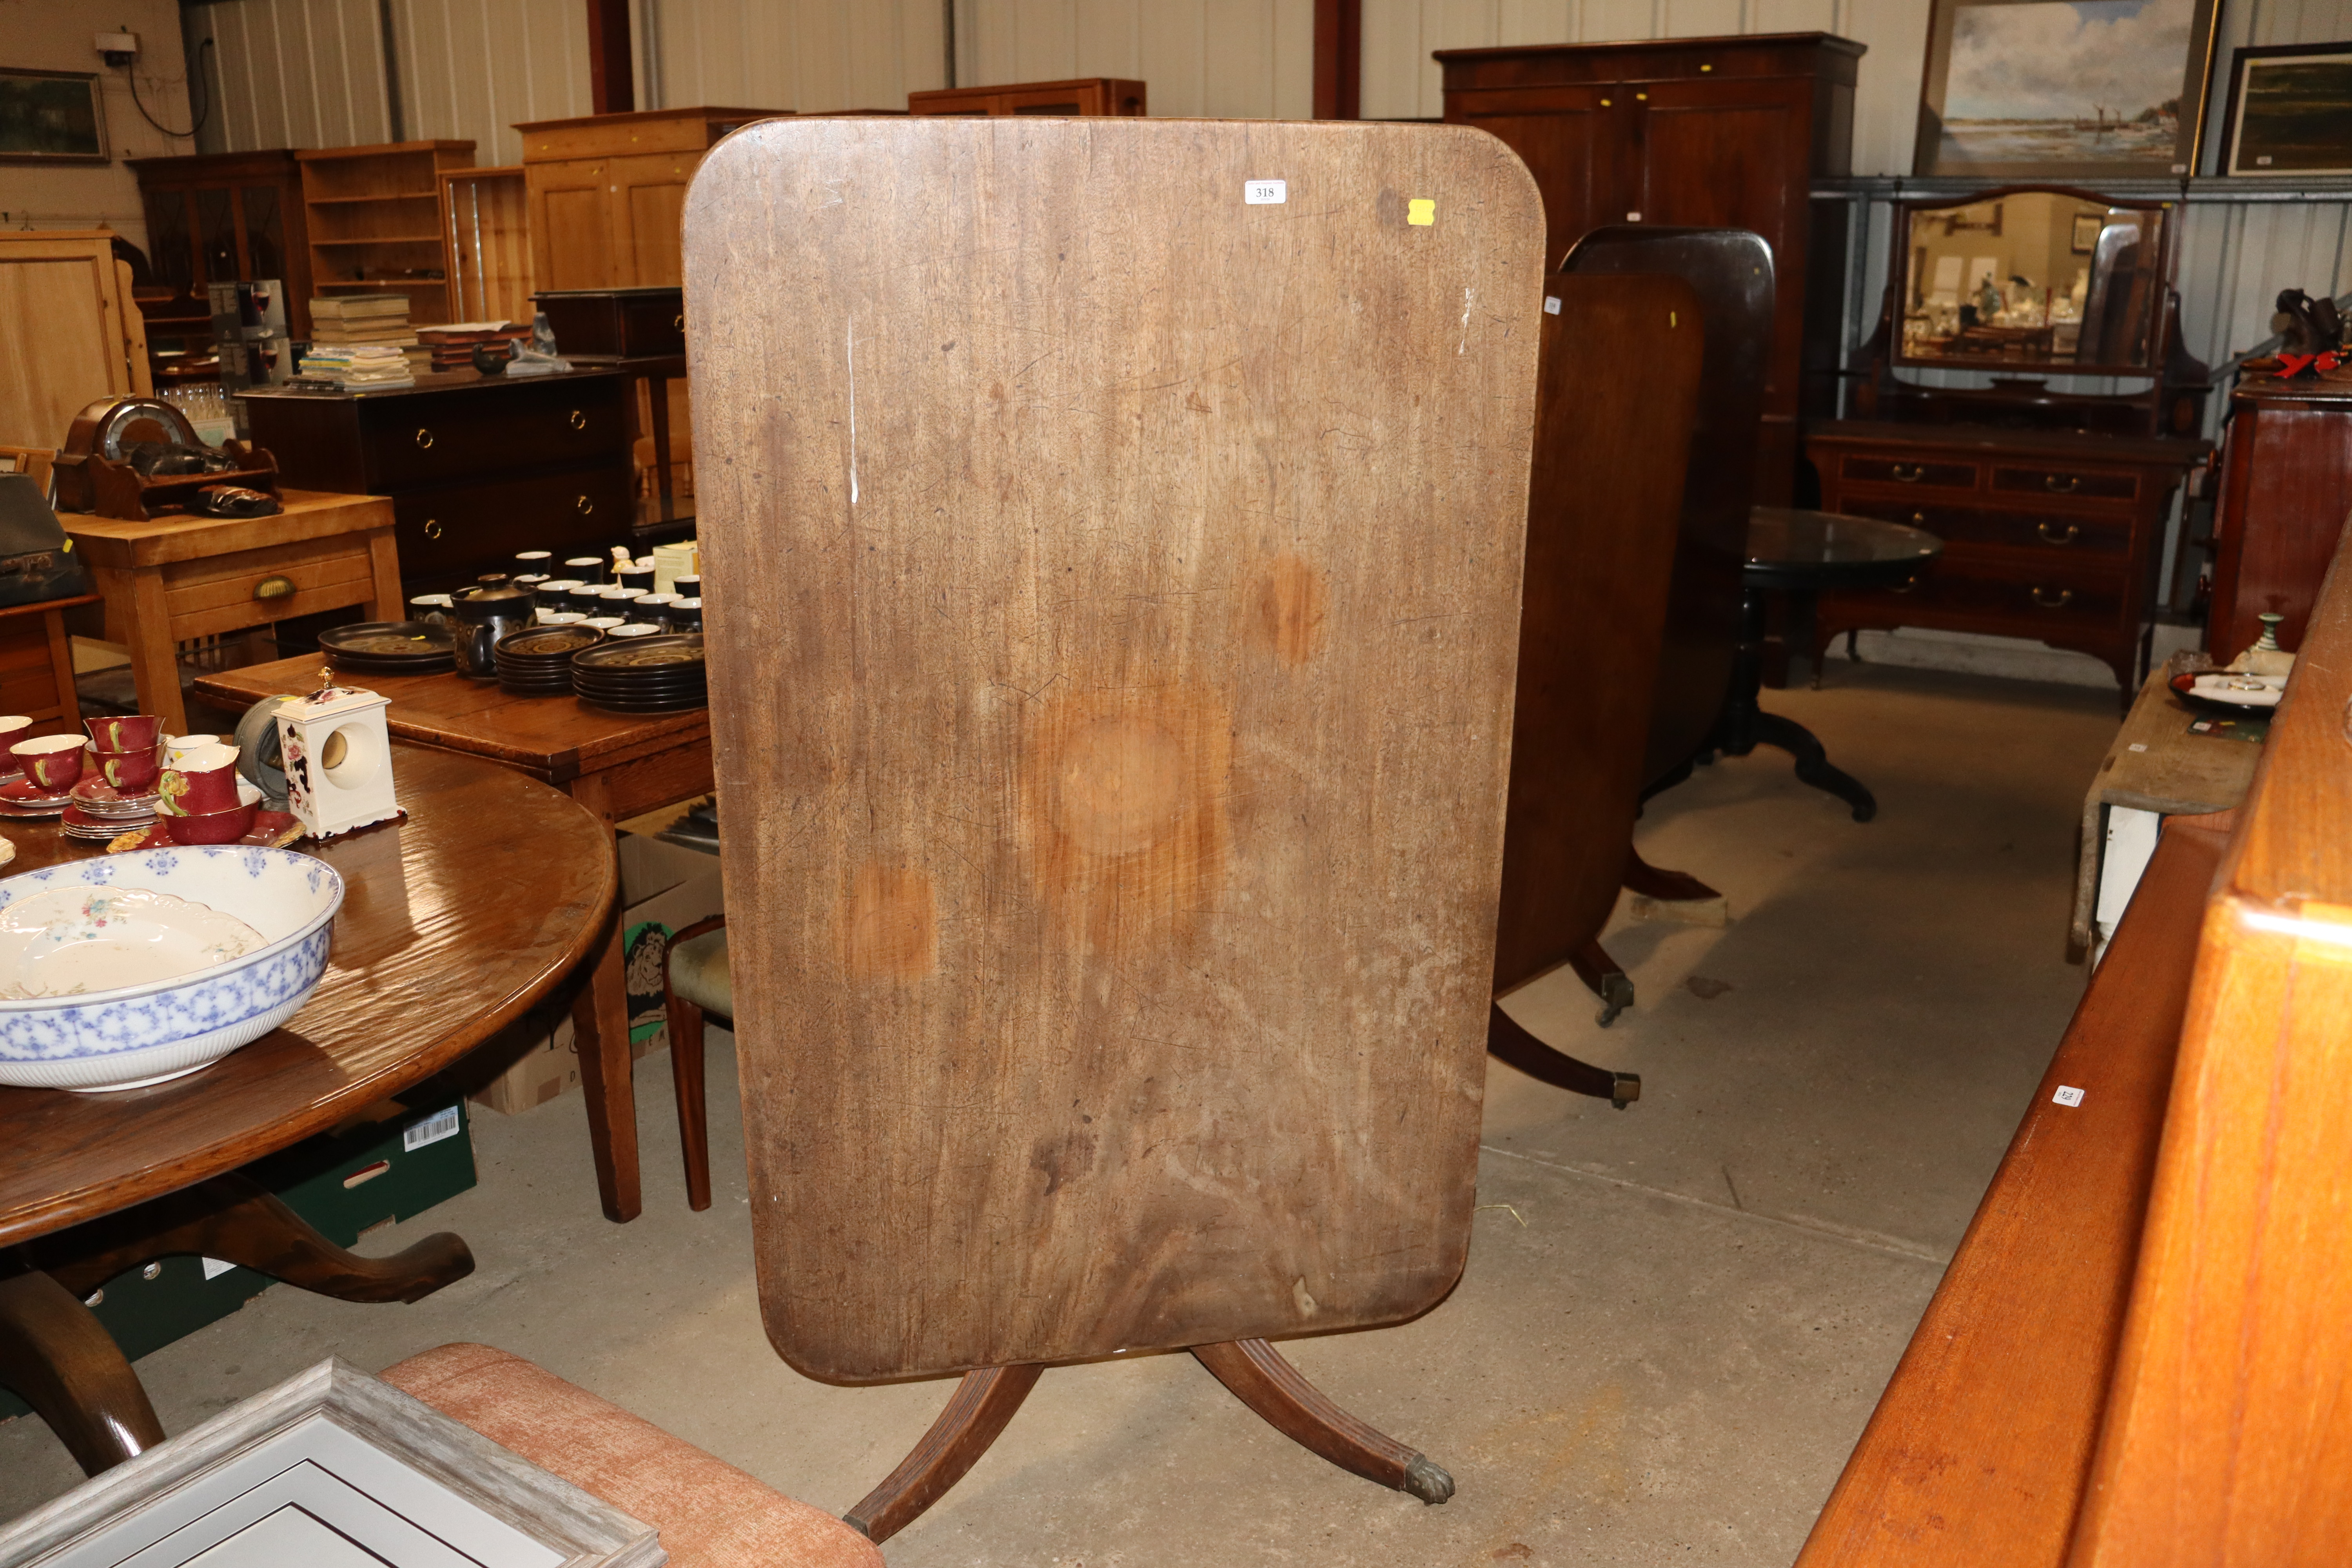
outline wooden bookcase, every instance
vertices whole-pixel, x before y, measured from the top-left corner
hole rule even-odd
[[[533,308],[530,297],[535,287],[530,244],[529,209],[524,168],[517,166],[450,170],[441,175],[446,220],[443,239],[455,321],[530,322]]]
[[[1003,115],[1068,116],[1143,116],[1147,114],[1147,88],[1143,81],[1115,79],[1077,79],[1070,80],[930,90],[908,94],[908,113],[919,115],[971,117]]]
[[[324,296],[400,293],[408,297],[410,322],[420,326],[456,320],[445,237],[449,226],[443,172],[472,167],[475,144],[472,141],[424,141],[298,153],[301,167],[313,295]]]

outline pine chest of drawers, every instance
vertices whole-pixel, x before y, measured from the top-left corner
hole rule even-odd
[[[1947,545],[1937,565],[1906,590],[1822,595],[1815,634],[1821,647],[1841,632],[1913,626],[2034,639],[2099,658],[2115,670],[2126,701],[2136,689],[2155,602],[2164,533],[2173,497],[2189,468],[2206,460],[2211,447],[2201,441],[1983,427],[1840,421],[1818,426],[1806,436],[1805,454],[1820,476],[1822,510],[1912,524],[1937,535]]]

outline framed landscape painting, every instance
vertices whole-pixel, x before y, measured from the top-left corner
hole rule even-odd
[[[2211,75],[2214,0],[1935,0],[1914,168],[1916,174],[2014,180],[2078,180],[2185,176],[2194,169]]]
[[[2344,42],[2240,48],[2234,52],[2220,171],[2225,174],[2261,177],[2352,174],[2352,40]]]
[[[104,137],[104,117],[95,74],[0,68],[0,163],[102,163],[110,161]]]

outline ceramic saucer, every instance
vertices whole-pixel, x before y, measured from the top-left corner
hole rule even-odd
[[[123,816],[149,810],[160,797],[160,787],[152,785],[138,794],[124,794],[100,776],[87,776],[75,784],[69,792],[71,802],[98,816],[111,815]],[[5,791],[0,788],[0,798],[5,798]]]
[[[47,815],[52,814],[54,808],[61,807],[69,798],[71,788],[54,791],[44,790],[20,774],[16,781],[0,785],[0,805]]]

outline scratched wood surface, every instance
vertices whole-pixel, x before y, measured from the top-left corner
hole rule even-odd
[[[1431,1307],[1457,1279],[1467,1246],[1499,870],[1541,290],[1541,207],[1529,176],[1502,144],[1475,131],[1360,124],[1005,120],[770,121],[730,137],[700,167],[684,220],[713,711],[761,1302],[771,1342],[802,1371],[847,1382],[1391,1322]],[[1246,205],[1244,182],[1286,181],[1281,204]]]
[[[1498,995],[1558,966],[1605,926],[1625,873],[1652,721],[1704,345],[1697,296],[1685,281],[1670,277],[1549,274],[1543,289],[1562,309],[1544,316],[1507,823],[1495,976]]]

